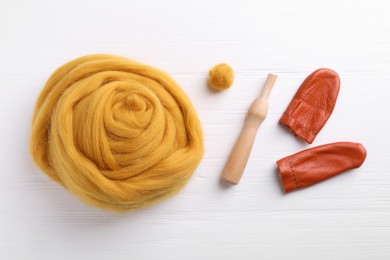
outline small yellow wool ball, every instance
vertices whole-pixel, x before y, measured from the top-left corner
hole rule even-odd
[[[232,68],[228,65],[224,63],[221,63],[212,68],[209,72],[209,80],[208,82],[210,87],[214,89],[220,90],[224,90],[229,88],[233,83],[234,79],[234,73]]]

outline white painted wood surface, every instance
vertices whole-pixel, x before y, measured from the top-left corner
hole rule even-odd
[[[338,0],[316,1],[305,0],[287,1],[213,1],[207,0],[185,1],[135,1],[121,0],[102,1],[53,0],[39,1],[0,0],[0,166],[0,259],[390,259],[390,139],[389,135],[390,89],[390,2],[386,0],[364,1],[342,1]],[[187,186],[176,197],[148,209],[119,215],[86,206],[38,171],[29,157],[28,149],[31,115],[36,98],[52,71],[68,60],[90,53],[110,53],[125,56],[165,70],[177,80],[188,94],[196,107],[203,125],[206,151],[202,162]],[[335,141],[352,141],[364,143],[369,153],[363,167],[301,191],[283,195],[275,171],[275,160],[307,148]],[[319,67],[330,67],[340,74],[342,85],[334,113],[311,146],[298,141],[276,123],[304,78]],[[278,74],[279,78],[270,97],[270,112],[260,129],[245,173],[238,186],[227,188],[220,185],[219,178],[228,154],[241,128],[248,106],[258,94],[269,71]],[[206,86],[208,68],[222,61],[231,65],[236,73],[235,83],[230,90],[220,93],[210,92]]]

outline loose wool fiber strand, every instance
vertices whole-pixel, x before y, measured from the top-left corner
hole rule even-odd
[[[126,211],[146,207],[162,200],[178,192],[189,179],[201,160],[203,153],[203,135],[198,117],[190,101],[178,85],[170,76],[158,69],[121,57],[109,55],[91,55],[78,58],[62,66],[51,75],[37,100],[33,117],[30,147],[33,160],[43,172],[88,204],[116,211]]]

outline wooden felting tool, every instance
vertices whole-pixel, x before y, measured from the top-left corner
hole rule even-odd
[[[275,82],[278,76],[269,73],[267,79],[260,96],[254,100],[248,111],[244,126],[230,154],[222,174],[222,179],[232,184],[238,184],[240,180],[245,168],[259,127],[266,117],[268,112],[268,98]]]

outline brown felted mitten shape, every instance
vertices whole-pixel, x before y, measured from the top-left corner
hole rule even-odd
[[[336,143],[327,144],[304,150],[295,154],[291,155],[277,161],[281,179],[285,192],[289,192],[301,188],[307,187],[332,177],[347,170],[360,167],[363,163],[366,157],[366,151],[362,144],[349,142],[338,142]]]
[[[338,74],[331,69],[321,68],[309,75],[300,87],[281,118],[279,122],[289,128],[295,135],[311,144],[325,124],[333,111],[339,91],[340,85],[340,80]]]

